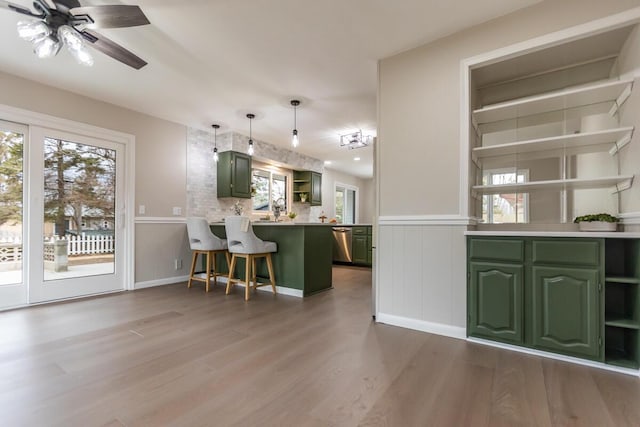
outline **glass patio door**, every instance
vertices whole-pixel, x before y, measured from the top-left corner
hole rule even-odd
[[[23,259],[24,255],[25,229],[23,225],[25,216],[24,205],[25,171],[24,161],[27,144],[28,127],[10,122],[0,121],[0,309],[27,304],[27,289],[25,283],[25,276]]]
[[[28,204],[29,208],[28,293],[28,303],[48,301],[124,289],[123,259],[124,227],[123,220],[124,146],[117,143],[55,130],[31,126],[30,131],[29,179]]]

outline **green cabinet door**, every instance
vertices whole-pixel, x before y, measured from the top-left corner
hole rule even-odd
[[[251,198],[252,161],[250,156],[244,153],[229,151],[219,153],[219,160],[217,166],[217,195],[219,198],[226,197]]]
[[[318,206],[322,205],[322,174],[315,172],[311,172],[311,183],[310,206]]]
[[[532,269],[532,345],[536,348],[568,355],[599,360],[601,359],[600,343],[599,284],[599,269],[535,266]]]
[[[368,244],[368,236],[364,235],[352,235],[352,242],[353,264],[359,264],[366,265],[368,260],[368,253],[369,249]]]
[[[469,287],[469,322],[468,329],[470,335],[516,344],[523,343],[524,318],[523,309],[523,265],[486,262],[470,262],[469,267],[470,278]]]

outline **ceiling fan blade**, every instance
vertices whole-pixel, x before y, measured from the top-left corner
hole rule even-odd
[[[84,6],[71,9],[70,12],[73,16],[79,16],[88,15],[94,22],[91,27],[100,28],[115,28],[130,27],[151,24],[138,6],[130,5],[105,5],[103,6]]]
[[[91,44],[94,48],[107,55],[119,61],[136,69],[139,69],[147,65],[147,62],[143,60],[128,50],[102,35],[90,30],[86,29],[80,32],[84,39]]]
[[[35,13],[30,10],[19,5],[14,4],[3,0],[0,0],[0,9],[7,9],[15,12],[33,17],[42,18],[44,17],[44,14],[39,14]]]

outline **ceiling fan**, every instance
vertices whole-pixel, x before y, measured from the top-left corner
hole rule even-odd
[[[36,18],[36,20],[18,22],[18,33],[21,38],[33,42],[34,52],[40,58],[51,57],[57,54],[64,43],[76,60],[83,65],[93,65],[93,59],[85,46],[89,45],[101,52],[135,69],[140,69],[148,63],[128,50],[93,30],[95,28],[119,28],[146,25],[150,23],[142,11],[138,6],[126,5],[81,6],[78,0],[33,0],[33,7],[35,11],[6,1],[0,0],[0,8],[5,8],[21,14]]]

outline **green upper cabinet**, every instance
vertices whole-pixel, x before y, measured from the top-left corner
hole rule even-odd
[[[533,266],[532,271],[532,343],[535,348],[561,353],[568,355],[601,360],[601,323],[599,309],[601,305],[599,299],[600,293],[599,270],[594,268],[580,268]]]
[[[524,286],[524,265],[487,262],[470,262],[469,267],[470,280],[469,287],[469,334],[474,336],[485,337],[504,342],[518,344],[523,343],[524,321],[523,290]]]
[[[220,198],[226,197],[247,198],[251,198],[252,160],[248,154],[231,151],[219,153],[219,160],[217,164],[217,196]]]
[[[300,202],[302,201],[301,196],[302,194],[306,195],[306,199],[303,201],[311,204],[311,206],[318,206],[322,205],[322,174],[317,172],[309,171],[294,171],[294,181],[293,185],[294,201]]]

